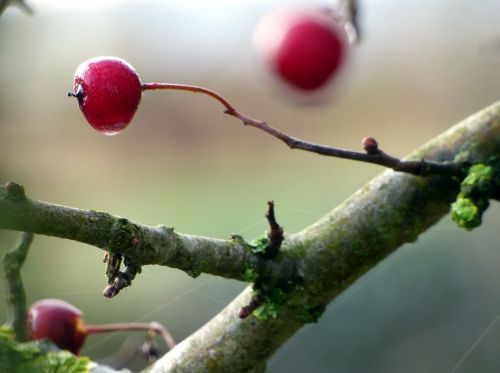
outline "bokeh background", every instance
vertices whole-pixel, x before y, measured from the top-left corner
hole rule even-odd
[[[331,99],[322,105],[303,106],[283,95],[259,64],[252,47],[252,33],[261,16],[277,6],[293,4],[291,0],[205,1],[80,1],[30,0],[35,13],[32,17],[10,7],[0,18],[0,182],[14,180],[24,185],[31,198],[82,208],[106,211],[147,224],[167,224],[182,232],[226,238],[233,232],[251,239],[262,234],[267,227],[263,216],[268,199],[276,201],[278,221],[291,233],[317,220],[382,170],[378,167],[291,151],[276,140],[221,114],[221,108],[207,97],[179,92],[147,92],[130,127],[119,136],[105,137],[88,127],[74,100],[66,97],[77,65],[89,57],[111,54],[128,60],[144,80],[204,85],[225,95],[240,111],[265,120],[297,137],[359,150],[361,137],[373,134],[386,151],[401,157],[460,120],[500,98],[500,2],[493,0],[361,1],[362,44],[353,51],[342,80]],[[500,205],[494,202],[484,217],[484,225],[469,233],[456,228],[447,216],[415,243],[401,248],[333,301],[317,324],[305,326],[270,359],[267,372],[500,372],[500,271]],[[178,342],[200,327],[242,290],[245,284],[204,275],[194,280],[176,269],[148,266],[130,288],[111,301],[100,295],[105,283],[102,251],[86,245],[47,237],[36,237],[23,272],[29,302],[44,298],[63,298],[83,310],[88,323],[131,321],[160,321],[168,327]],[[140,343],[141,335],[90,336],[83,353],[101,361],[126,344]],[[13,245],[18,234],[1,232],[0,254]],[[0,321],[5,319],[5,291],[1,291]],[[138,369],[145,364],[136,358],[130,367]]]

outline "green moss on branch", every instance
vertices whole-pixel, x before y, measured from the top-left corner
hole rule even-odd
[[[23,198],[13,198],[8,186],[0,187],[0,229],[9,229],[69,239],[95,246],[108,251],[118,253],[135,262],[138,266],[154,264],[167,266],[180,269],[194,277],[204,273],[240,280],[244,280],[243,275],[248,264],[252,265],[259,273],[277,281],[292,276],[295,269],[293,258],[281,254],[272,261],[252,252],[252,247],[243,240],[230,239],[226,240],[182,234],[169,227],[161,226],[153,227],[139,224],[128,219],[92,210],[84,210],[37,201],[26,197],[22,192]],[[16,185],[16,190],[21,190],[22,186],[12,183],[7,185]]]
[[[239,310],[251,301],[252,289],[246,290],[212,320],[161,359],[151,368],[151,372],[209,371],[216,372],[262,371],[269,356],[305,323],[318,318],[328,303],[351,283],[404,243],[414,242],[419,235],[448,213],[450,205],[460,191],[460,181],[446,176],[419,177],[388,171],[379,176],[345,202],[322,219],[297,234],[286,237],[278,255],[269,260],[255,255],[244,241],[235,239],[227,241],[181,234],[163,227],[147,227],[103,213],[68,208],[30,200],[13,200],[5,197],[6,192],[0,188],[0,228],[28,231],[81,241],[103,248],[108,247],[134,259],[139,264],[156,264],[173,266],[194,274],[205,272],[242,280],[247,268],[252,268],[267,285],[276,287],[292,278],[302,279],[287,295],[278,315],[261,321],[255,318],[239,319]],[[441,162],[459,159],[469,164],[483,163],[493,167],[497,176],[499,167],[497,158],[500,151],[500,102],[483,110],[430,142],[409,157],[418,160],[423,159]],[[493,194],[497,196],[498,182],[494,181]]]

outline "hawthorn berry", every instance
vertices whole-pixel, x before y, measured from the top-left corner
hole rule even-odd
[[[59,348],[68,350],[75,354],[78,354],[87,336],[87,328],[82,318],[82,312],[74,306],[64,301],[57,299],[46,299],[37,302],[32,305],[28,311],[27,318],[27,328],[31,340],[48,339],[55,343]]]
[[[82,63],[76,70],[73,86],[73,91],[68,94],[77,98],[81,110],[90,125],[98,131],[111,135],[116,134],[126,128],[132,119],[140,103],[142,92],[142,85],[138,75],[130,64],[120,58],[104,56],[92,58]]]
[[[346,31],[337,21],[332,11],[321,8],[298,8],[294,9],[278,10],[273,12],[263,19],[256,29],[255,42],[257,50],[272,73],[278,77],[290,87],[302,92],[312,92],[324,88],[338,73],[346,58],[348,47]]]

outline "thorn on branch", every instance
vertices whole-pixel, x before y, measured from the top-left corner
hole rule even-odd
[[[270,229],[268,233],[268,249],[266,253],[270,256],[273,256],[277,254],[281,246],[282,241],[284,240],[283,229],[277,222],[275,218],[274,209],[274,202],[269,200],[268,205],[268,210],[265,216],[266,216],[270,226]]]

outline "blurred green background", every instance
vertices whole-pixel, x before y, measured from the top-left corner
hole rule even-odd
[[[313,141],[359,150],[361,137],[373,134],[388,153],[402,156],[457,122],[500,98],[500,2],[493,0],[361,1],[362,44],[352,52],[347,69],[331,100],[322,105],[305,106],[289,100],[263,70],[253,52],[252,33],[260,17],[276,6],[294,3],[286,0],[260,1],[51,1],[31,0],[35,14],[30,17],[11,7],[0,17],[0,183],[13,180],[24,185],[31,198],[77,207],[106,211],[150,225],[165,224],[187,233],[225,238],[236,232],[251,240],[266,230],[264,215],[267,200],[275,200],[278,220],[288,232],[295,232],[317,220],[382,170],[378,167],[291,151],[274,139],[221,114],[221,108],[207,97],[179,92],[147,92],[130,127],[119,136],[105,137],[88,127],[74,100],[66,97],[77,65],[89,57],[112,54],[131,62],[144,82],[159,81],[201,85],[220,92],[244,113],[265,120],[291,134]],[[500,372],[499,346],[500,342],[500,255],[500,205],[494,202],[484,217],[484,225],[469,234],[455,227],[447,216],[414,244],[404,246],[343,293],[330,305],[318,324],[306,326],[272,357],[267,372]],[[130,288],[111,301],[100,295],[105,283],[102,251],[86,245],[47,237],[36,237],[23,272],[29,302],[44,298],[63,298],[83,310],[88,323],[131,321],[159,321],[168,327],[178,342],[193,332],[225,306],[246,285],[205,275],[194,280],[176,269],[148,266]],[[90,336],[83,353],[98,361],[115,352],[123,342],[138,343],[142,336]],[[18,234],[1,232],[0,254],[13,245]],[[1,291],[0,321],[5,319],[5,291]],[[137,369],[145,364],[136,358],[131,367]]]

